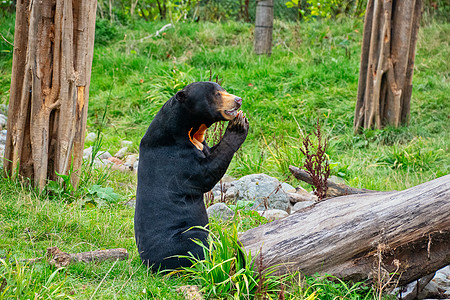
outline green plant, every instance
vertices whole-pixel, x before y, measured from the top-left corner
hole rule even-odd
[[[62,277],[61,275],[63,268],[59,268],[55,270],[50,274],[36,265],[27,265],[15,260],[11,260],[9,256],[5,259],[0,259],[0,299],[9,299],[13,298],[18,299],[58,299],[69,298],[69,296],[62,290],[66,280],[54,280],[58,277]],[[41,283],[43,279],[43,285]]]
[[[426,142],[419,139],[410,144],[405,147],[399,145],[395,145],[388,149],[377,159],[376,163],[380,165],[388,166],[393,169],[414,170],[421,170],[419,171],[429,170],[434,163],[442,160],[445,156],[443,149],[430,149]]]
[[[94,185],[86,189],[86,194],[84,198],[80,202],[83,206],[88,207],[103,206],[107,204],[116,203],[119,198],[119,194],[115,193],[113,188],[109,187],[103,187],[99,185]]]
[[[272,275],[276,268],[266,268],[263,264],[263,257],[261,253],[259,255],[259,263],[255,262],[251,253],[247,253],[238,240],[237,236],[238,232],[237,226],[234,224],[230,230],[224,230],[220,224],[212,223],[209,230],[210,236],[209,247],[198,241],[194,241],[199,245],[203,247],[204,259],[199,259],[193,255],[181,256],[180,257],[189,259],[193,265],[171,273],[170,274],[178,273],[185,277],[202,286],[201,291],[208,297],[226,298],[227,296],[231,296],[235,299],[253,299],[265,295],[274,297],[279,290],[282,282],[287,277]],[[255,272],[255,267],[260,269]]]

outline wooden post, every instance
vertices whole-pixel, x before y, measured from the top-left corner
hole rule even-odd
[[[354,123],[354,129],[356,133],[362,128],[375,128],[380,129],[387,125],[399,126],[408,122],[412,87],[412,81],[416,44],[421,15],[422,0],[405,0],[401,1],[383,0],[369,0],[367,6],[364,26],[358,92]]]
[[[26,0],[17,2],[13,63],[4,168],[6,174],[14,178],[18,175],[30,178],[41,191],[44,187],[48,179],[57,180],[56,172],[67,175],[72,164],[74,172],[71,179],[74,186],[78,183],[82,160],[87,114],[89,89],[93,54],[95,23],[97,1],[82,0],[78,1],[59,0],[51,1],[37,1]]]
[[[273,23],[274,15],[273,0],[264,0],[257,2],[256,13],[256,17],[254,39],[254,50],[256,54],[263,54],[270,55],[272,47],[272,39]]]

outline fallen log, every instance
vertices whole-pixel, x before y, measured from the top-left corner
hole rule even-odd
[[[123,260],[128,259],[128,253],[126,249],[122,248],[100,250],[78,253],[67,253],[62,251],[57,247],[51,247],[47,249],[47,256],[49,264],[53,265],[57,267],[63,267],[76,262],[101,262],[107,260]]]
[[[286,218],[248,230],[240,236],[240,240],[246,249],[255,254],[261,251],[265,266],[278,266],[278,273],[288,273],[297,270],[308,276],[317,273],[329,274],[345,279],[357,281],[378,277],[381,272],[387,274],[397,271],[401,276],[395,279],[401,285],[416,280],[445,266],[450,263],[450,174],[408,189],[404,191],[358,194],[333,198],[318,203],[311,207],[300,210]]]
[[[328,180],[327,183],[328,188],[327,190],[326,197],[328,198],[341,196],[355,194],[360,194],[376,192],[372,190],[366,189],[360,189],[348,186],[342,183],[336,183],[332,181]],[[296,179],[303,181],[313,186],[313,181],[310,175],[305,171],[297,167],[290,165],[289,169]]]

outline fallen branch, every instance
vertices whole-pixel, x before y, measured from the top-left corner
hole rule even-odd
[[[373,190],[365,189],[360,189],[348,186],[342,183],[336,183],[328,179],[327,183],[328,187],[326,197],[329,198],[347,195],[356,194],[360,194],[378,192]],[[289,168],[290,172],[294,175],[294,177],[311,185],[314,185],[311,176],[305,171],[297,167],[291,165]]]
[[[53,265],[57,267],[63,267],[69,265],[70,263],[83,262],[87,263],[90,262],[101,262],[107,260],[126,260],[129,256],[127,250],[123,248],[100,250],[78,253],[69,253],[63,252],[57,247],[51,247],[47,249],[47,256],[49,264]]]

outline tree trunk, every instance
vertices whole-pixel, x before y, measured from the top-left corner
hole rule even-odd
[[[421,14],[422,0],[369,0],[367,5],[364,28],[357,100],[354,123],[354,129],[356,133],[363,127],[380,129],[387,125],[391,125],[397,127],[408,122],[412,87],[412,81],[416,44]]]
[[[247,231],[240,236],[240,240],[247,250],[255,254],[261,250],[265,267],[279,265],[278,273],[285,273],[297,270],[308,276],[317,273],[334,275],[340,278],[358,281],[375,277],[382,272],[388,274],[396,271],[396,262],[400,264],[397,273],[402,275],[395,279],[401,284],[411,282],[450,264],[450,174],[440,178],[400,192],[392,192],[359,194],[339,197],[320,202],[312,207],[303,209],[285,218]]]
[[[42,190],[47,179],[57,180],[56,172],[67,175],[72,165],[74,171],[71,175],[71,180],[74,187],[78,183],[84,143],[94,40],[95,20],[97,2],[84,0],[78,1],[36,1],[24,0],[17,3],[13,62],[9,109],[4,167],[6,174],[14,178],[19,175],[32,179],[36,187]]]
[[[272,47],[272,41],[273,21],[274,17],[273,4],[273,0],[265,0],[257,2],[256,13],[256,17],[254,39],[254,50],[256,54],[263,54],[270,55]]]

